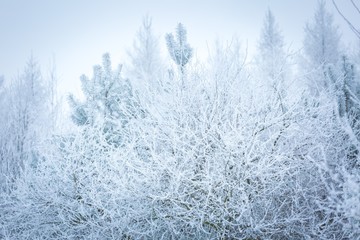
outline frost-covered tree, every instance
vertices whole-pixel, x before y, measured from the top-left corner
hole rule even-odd
[[[179,23],[176,28],[176,37],[171,33],[166,34],[166,39],[168,50],[172,59],[173,59],[175,63],[183,68],[189,61],[191,58],[193,54],[193,49],[192,49],[187,41],[187,32],[183,24]]]
[[[340,35],[337,26],[334,25],[333,19],[333,15],[326,10],[326,5],[324,0],[319,1],[319,2],[312,22],[307,24],[305,28],[304,49],[305,58],[307,63],[305,67],[309,72],[316,72],[315,76],[313,76],[309,83],[311,88],[315,89],[315,92],[329,87],[329,79],[325,76],[329,67],[333,67],[339,61],[340,53]]]
[[[347,118],[350,113],[351,109],[357,111],[353,107],[358,108],[354,104],[357,100],[356,92],[357,84],[359,84],[355,82],[355,73],[354,64],[350,63],[347,57],[343,56],[337,70],[332,70],[330,67],[328,71],[328,76],[333,83],[335,93],[337,98],[338,104],[337,103],[338,109],[338,113],[340,117],[345,117]]]
[[[100,127],[103,130],[101,134],[105,134],[110,144],[120,145],[124,140],[125,136],[119,132],[126,126],[132,118],[139,118],[143,113],[138,106],[138,102],[134,94],[129,80],[126,80],[121,77],[121,64],[116,70],[112,70],[110,58],[109,54],[104,54],[102,66],[98,65],[94,66],[93,75],[91,79],[84,75],[81,77],[82,89],[85,96],[85,101],[77,101],[72,94],[69,97],[69,101],[72,108],[73,112],[71,117],[74,123],[80,126]]]
[[[284,40],[279,28],[275,20],[275,18],[270,9],[269,9],[266,14],[263,24],[263,28],[261,34],[260,40],[258,44],[259,52],[259,58],[258,60],[264,69],[264,71],[268,74],[270,79],[274,81],[274,80],[279,78],[284,72],[285,57],[284,46]]]
[[[290,82],[289,77],[289,71],[290,67],[288,61],[288,55],[286,55],[284,48],[284,39],[272,13],[269,8],[266,14],[264,21],[260,39],[258,45],[258,55],[256,59],[258,70],[259,85],[264,86],[261,90],[269,95],[270,99],[275,99],[275,100],[284,113],[285,109],[284,102],[286,85]]]
[[[353,64],[345,56],[341,57],[340,46],[340,36],[337,29],[334,25],[332,15],[326,11],[325,1],[320,1],[314,17],[313,24],[306,27],[304,46],[307,64],[303,66],[309,81],[309,87],[313,94],[306,97],[313,98],[313,103],[318,106],[314,118],[327,118],[325,125],[317,121],[317,126],[322,126],[318,135],[323,137],[319,139],[317,144],[322,150],[311,156],[322,180],[325,189],[324,196],[317,204],[321,207],[322,221],[327,222],[326,231],[335,228],[337,233],[342,233],[351,238],[359,238],[359,215],[353,214],[354,200],[357,195],[352,189],[359,189],[359,164],[358,155],[360,148],[359,140],[358,105],[358,97],[354,93],[358,87],[356,81],[356,72]]]
[[[333,15],[326,10],[326,6],[325,1],[319,1],[318,6],[315,12],[313,21],[307,24],[305,28],[305,32],[304,47],[305,53],[309,61],[316,66],[324,64],[336,64],[338,60],[339,56],[339,52],[340,36],[338,31],[338,27],[334,25],[333,19]]]
[[[46,87],[48,93],[47,94],[49,101],[49,124],[52,126],[53,130],[60,126],[60,121],[62,120],[60,116],[62,103],[60,94],[58,92],[58,78],[56,66],[55,57],[53,57],[48,68],[47,75],[44,77],[46,80],[45,88]]]
[[[175,37],[172,33],[168,33],[165,38],[166,40],[168,51],[172,59],[177,65],[179,68],[181,75],[182,83],[182,87],[184,87],[184,81],[185,67],[193,55],[193,50],[192,48],[187,41],[187,32],[183,24],[179,23],[176,28],[176,32]]]
[[[160,81],[161,60],[160,55],[160,51],[158,38],[154,35],[152,25],[152,20],[149,16],[145,16],[143,20],[141,28],[137,31],[136,37],[134,41],[132,50],[128,53],[131,60],[131,67],[130,71],[131,77],[137,88],[145,88],[144,91],[148,91],[160,88],[159,87]]]
[[[0,136],[0,141],[1,173],[3,177],[1,183],[5,185],[13,182],[24,171],[26,167],[35,167],[38,161],[38,146],[44,136],[47,135],[48,118],[47,109],[49,102],[46,93],[46,88],[41,75],[40,69],[34,57],[30,57],[23,72],[11,82],[4,92],[5,96],[2,100],[2,120],[1,127],[3,130]]]

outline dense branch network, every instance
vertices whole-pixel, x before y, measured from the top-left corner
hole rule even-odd
[[[305,28],[304,52],[299,57],[287,51],[284,39],[271,11],[266,13],[255,60],[248,64],[240,44],[235,41],[230,44],[217,44],[208,59],[197,65],[193,60],[193,49],[187,41],[186,29],[182,24],[178,25],[174,34],[167,34],[165,39],[170,61],[161,58],[159,40],[153,32],[151,18],[145,18],[137,34],[127,62],[113,70],[109,54],[104,54],[100,65],[96,65],[91,77],[81,76],[83,98],[69,97],[71,115],[63,117],[71,127],[69,131],[55,131],[53,114],[46,114],[54,105],[54,95],[33,58],[13,84],[0,84],[0,239],[358,239],[360,235],[360,90],[359,63],[341,49],[341,39],[331,15],[321,0],[312,21]]]

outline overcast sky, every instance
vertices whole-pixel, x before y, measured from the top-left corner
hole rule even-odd
[[[248,44],[250,52],[254,51],[259,37],[265,13],[268,7],[272,10],[285,38],[285,42],[295,50],[300,48],[303,40],[303,30],[306,22],[312,19],[317,0],[184,0],[180,1],[170,0],[131,0],[127,1],[117,0],[0,0],[0,72],[8,82],[22,70],[27,60],[32,53],[39,62],[45,75],[51,59],[55,59],[59,81],[59,86],[62,92],[70,91],[80,86],[79,76],[84,73],[91,75],[93,65],[100,63],[102,54],[108,51],[111,55],[113,63],[117,64],[126,59],[126,50],[130,48],[135,35],[141,23],[143,17],[147,14],[153,18],[153,25],[155,32],[160,38],[162,44],[164,44],[164,35],[168,32],[172,32],[178,22],[182,22],[187,28],[189,41],[200,57],[207,51],[207,45],[211,46],[215,39],[229,40],[236,35],[244,45]],[[335,11],[330,0],[327,0],[327,8],[334,14],[335,20],[343,34],[345,45],[349,43],[355,44],[355,37],[350,32],[345,24]],[[359,16],[351,7],[348,0],[337,0],[339,5],[347,15],[356,22],[360,22]]]

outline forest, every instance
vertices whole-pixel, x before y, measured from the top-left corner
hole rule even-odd
[[[255,56],[250,60],[245,46],[235,39],[229,43],[218,41],[212,45],[208,57],[203,60],[197,59],[187,33],[191,34],[191,27],[180,23],[160,38],[155,35],[150,17],[144,17],[124,64],[114,67],[109,53],[99,56],[99,64],[94,66],[92,76],[80,76],[82,94],[69,94],[66,103],[70,109],[70,114],[62,112],[57,98],[56,74],[43,74],[35,57],[30,57],[22,72],[14,79],[0,78],[0,239],[360,239],[360,48],[349,50],[343,47],[341,35],[331,13],[327,11],[325,1],[319,1],[312,18],[304,28],[303,48],[296,52],[288,48],[276,19],[270,10],[265,13]],[[68,131],[59,131],[59,122],[70,124]],[[159,54],[162,44],[167,48],[167,58]]]

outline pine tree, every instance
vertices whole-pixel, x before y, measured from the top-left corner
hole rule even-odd
[[[126,126],[131,119],[139,117],[142,113],[139,109],[138,102],[132,90],[132,87],[129,80],[126,80],[121,77],[121,71],[122,65],[119,66],[117,70],[113,71],[111,66],[110,55],[104,53],[102,66],[98,65],[94,66],[93,75],[91,79],[84,75],[81,77],[82,89],[85,96],[85,101],[83,102],[76,100],[73,95],[69,96],[70,105],[73,109],[72,118],[73,122],[77,125],[94,127],[102,129],[102,134],[105,134],[109,144],[113,144],[118,145],[122,142],[121,129],[126,127]]]
[[[189,61],[191,58],[193,54],[193,49],[192,49],[187,41],[187,32],[183,24],[179,23],[177,26],[176,31],[176,40],[172,33],[168,33],[166,36],[167,47],[170,55],[173,60],[178,66],[180,70],[182,82],[182,87],[184,87],[184,82],[185,66]]]

